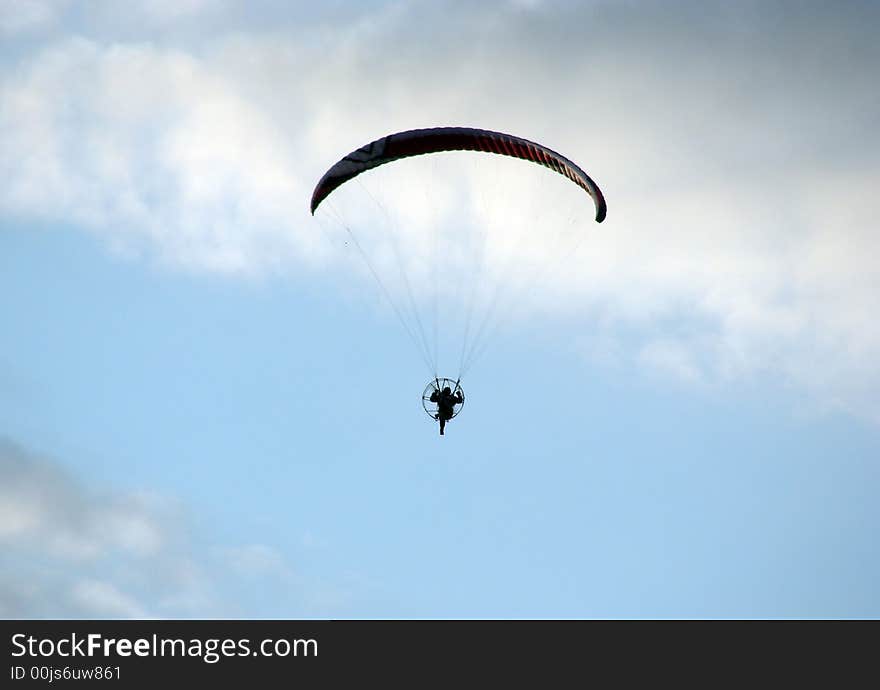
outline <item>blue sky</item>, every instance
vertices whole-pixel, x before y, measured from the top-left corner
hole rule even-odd
[[[477,10],[453,3],[337,3],[318,13],[269,3],[152,1],[122,13],[114,3],[0,3],[0,132],[0,319],[0,615],[7,617],[875,617],[880,614],[877,491],[880,486],[880,346],[877,217],[876,46],[867,28],[879,18],[871,4],[749,3],[486,3]],[[585,241],[540,287],[532,307],[509,313],[466,378],[467,406],[442,440],[417,401],[429,373],[356,255],[307,212],[311,188],[326,168],[345,153],[389,131],[445,124],[491,127],[543,142],[583,164],[604,190],[610,212],[601,226],[584,222]],[[433,221],[466,234],[496,208],[491,194],[480,209],[465,202],[481,178],[452,183],[440,171],[428,214],[413,192],[399,211],[414,233],[406,261],[416,260]],[[513,189],[530,209],[540,208],[550,173],[537,169],[535,187]],[[381,256],[381,225],[369,218],[359,228]],[[521,218],[549,228],[561,220],[551,210]]]

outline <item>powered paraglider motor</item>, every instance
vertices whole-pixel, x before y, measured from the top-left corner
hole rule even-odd
[[[423,407],[429,416],[440,423],[440,434],[444,435],[446,423],[458,415],[464,406],[465,397],[459,381],[453,381],[447,378],[436,378],[427,384],[423,392],[422,399]]]

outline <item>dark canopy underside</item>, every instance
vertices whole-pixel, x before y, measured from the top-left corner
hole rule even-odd
[[[320,180],[313,193],[310,206],[312,215],[323,200],[339,186],[367,170],[402,158],[431,153],[447,151],[479,151],[509,156],[538,163],[567,177],[588,193],[595,203],[597,222],[602,222],[606,214],[606,205],[600,189],[585,172],[570,160],[539,144],[512,135],[486,130],[457,127],[434,128],[411,130],[389,135],[374,141],[347,155],[328,170]]]

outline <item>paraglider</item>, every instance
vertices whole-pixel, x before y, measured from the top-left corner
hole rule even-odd
[[[391,185],[393,203],[384,203],[362,185],[364,191],[388,226],[388,238],[380,251],[371,256],[354,227],[364,228],[363,212],[358,207],[353,213],[356,219],[353,223],[335,208],[331,208],[332,217],[348,236],[344,245],[351,244],[359,253],[413,342],[417,345],[433,376],[422,396],[424,409],[440,426],[440,434],[444,436],[446,424],[460,412],[464,402],[460,381],[465,371],[481,352],[490,331],[490,322],[504,297],[516,304],[516,293],[508,288],[501,289],[500,276],[492,275],[498,283],[482,297],[475,297],[478,276],[473,277],[467,305],[462,311],[463,337],[459,374],[455,380],[437,377],[437,333],[451,331],[440,326],[436,312],[441,301],[437,295],[442,289],[438,266],[460,265],[465,250],[455,244],[462,231],[445,223],[435,223],[432,230],[434,254],[443,238],[453,247],[442,262],[435,256],[421,263],[404,261],[402,244],[414,245],[421,252],[427,243],[418,244],[413,232],[404,232],[409,222],[392,219],[389,207],[393,206],[394,194],[411,180],[411,175],[401,184]],[[312,215],[338,189],[367,171],[399,160],[443,152],[483,152],[530,162],[546,167],[571,181],[593,200],[595,222],[602,222],[606,215],[606,202],[597,184],[574,162],[541,144],[502,132],[462,127],[438,127],[397,132],[377,139],[345,156],[324,173],[313,192],[310,205]],[[434,347],[419,312],[419,291],[410,276],[413,265],[419,267],[433,297],[423,301],[434,306]],[[488,239],[489,229],[479,231],[479,242],[473,241],[479,256],[469,264],[474,273],[486,268],[496,248]],[[389,256],[396,259],[402,280],[399,292],[387,288]],[[431,205],[436,190],[432,180],[423,182],[426,204]],[[486,312],[482,320],[473,317],[477,301]],[[503,260],[497,260],[501,268],[508,267]],[[542,252],[531,252],[539,259]],[[489,177],[500,177],[492,172]]]

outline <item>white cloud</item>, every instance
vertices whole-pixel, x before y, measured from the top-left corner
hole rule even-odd
[[[82,580],[74,584],[72,594],[73,602],[83,610],[92,612],[96,617],[109,618],[143,618],[147,617],[146,611],[131,597],[123,593],[112,584],[96,580]]]
[[[47,0],[0,0],[0,34],[18,34],[49,26],[56,21],[59,10],[68,3],[58,0],[53,1]]]
[[[0,574],[0,611],[4,616],[123,617],[167,614],[157,603],[156,591],[184,594],[189,588],[210,591],[211,582],[185,582],[174,573],[182,569],[196,567],[185,551],[186,531],[175,527],[185,521],[177,508],[144,495],[124,494],[105,495],[82,486],[59,466],[32,454],[6,440],[0,439],[0,546],[4,553],[4,572]],[[178,615],[188,611],[180,607]]]
[[[198,618],[258,615],[324,615],[336,609],[326,599],[331,591],[343,596],[341,589],[324,578],[316,579],[297,574],[282,551],[270,545],[256,542],[205,547],[189,514],[175,501],[142,492],[103,492],[83,485],[59,465],[0,437],[0,606],[0,618]]]
[[[305,197],[306,191],[289,167],[287,143],[274,125],[231,87],[192,56],[138,44],[103,47],[79,38],[52,47],[4,79],[0,130],[8,144],[0,155],[0,167],[9,183],[0,195],[0,203],[7,214],[72,222],[103,234],[112,245],[127,251],[147,250],[180,265],[226,271],[245,271],[274,264],[280,257],[291,256],[294,244],[300,256],[317,246],[305,228],[291,224],[291,200]]]
[[[221,8],[227,4],[225,0],[144,0],[141,6],[141,11],[146,15],[162,21],[171,21],[200,14]]]
[[[678,379],[689,382],[698,382],[702,378],[699,365],[692,360],[693,353],[678,341],[664,341],[656,340],[647,344],[640,353],[639,357],[640,361],[651,369],[660,371],[671,375]]]
[[[569,314],[586,315],[584,329],[602,324],[604,349],[694,381],[766,376],[810,390],[820,402],[880,419],[875,391],[880,383],[880,327],[873,313],[880,302],[876,184],[879,177],[874,66],[880,57],[870,30],[877,11],[853,5],[838,11],[807,3],[794,13],[772,3],[648,5],[598,2],[579,6],[531,2],[527,13],[505,4],[460,13],[425,5],[394,5],[336,28],[315,24],[256,34],[234,27],[194,46],[161,44],[60,38],[8,70],[0,85],[2,135],[0,205],[7,216],[64,219],[101,234],[115,249],[148,254],[191,269],[252,273],[323,265],[334,249],[305,209],[314,181],[338,156],[386,131],[458,122],[512,131],[561,149],[593,173],[609,200],[608,221],[591,232],[575,262],[549,276],[544,301],[565,304]],[[463,226],[480,222],[462,201],[473,187],[465,184],[444,197],[432,193],[433,212],[442,218],[452,208]],[[423,227],[425,206],[416,202],[401,210],[408,227]],[[637,343],[610,344],[614,331],[636,335]],[[421,253],[430,239],[413,235],[408,252]],[[516,189],[519,199],[539,207],[529,190]],[[382,247],[376,261],[394,262],[390,247]],[[534,244],[520,258],[539,257],[543,247]]]

